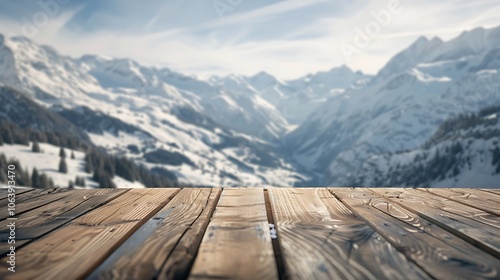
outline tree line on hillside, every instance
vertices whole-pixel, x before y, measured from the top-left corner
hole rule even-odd
[[[79,150],[85,152],[85,171],[92,175],[92,179],[99,184],[100,188],[115,188],[116,186],[113,181],[115,175],[123,178],[131,182],[137,181],[143,184],[147,187],[170,187],[179,186],[175,174],[163,168],[154,168],[162,172],[151,172],[146,166],[138,164],[127,158],[110,155],[105,151],[91,146],[76,138],[66,136],[51,132],[41,132],[26,128],[22,128],[13,123],[4,120],[0,122],[0,145],[7,144],[17,144],[29,146],[32,141],[31,151],[35,153],[42,153],[39,143],[47,143],[56,146],[60,146],[58,171],[62,173],[68,173],[68,166],[66,160],[66,152],[64,148],[75,150]],[[37,180],[26,179],[31,177],[30,172],[20,169],[21,170],[17,185],[30,186],[44,188],[54,187],[53,181],[44,174],[40,174],[35,168],[32,172]],[[74,181],[70,181],[68,187],[81,186],[85,186],[85,182],[84,178],[77,177]],[[74,152],[71,152],[71,159],[75,158]],[[0,177],[1,182],[6,182],[6,179]],[[13,161],[20,167],[19,161]],[[41,178],[41,182],[36,178]]]
[[[93,174],[93,180],[99,183],[100,187],[105,188],[111,188],[116,187],[112,180],[116,175],[131,182],[137,181],[143,184],[147,187],[172,187],[179,186],[174,173],[170,174],[173,176],[167,176],[158,172],[151,172],[146,166],[137,164],[133,161],[125,157],[112,156],[95,149],[89,149],[85,155],[85,171],[90,174]],[[168,170],[162,169],[163,173]]]
[[[470,128],[477,127],[481,125],[488,126],[492,126],[497,124],[500,112],[500,106],[491,106],[481,110],[476,113],[465,113],[451,118],[445,121],[439,126],[437,130],[434,134],[423,146],[423,148],[428,148],[432,146],[441,141],[448,139],[453,132],[464,131]],[[489,116],[497,113],[497,117],[493,118],[486,118]],[[478,134],[476,138],[485,136],[483,132],[482,134]],[[496,133],[492,133],[493,136]]]
[[[9,159],[2,153],[0,156],[0,182],[8,185],[8,181],[14,181],[16,186],[20,186],[40,188],[54,188],[55,186],[53,181],[50,177],[45,174],[40,174],[38,170],[34,167],[31,173],[22,166],[19,161],[13,158]],[[15,169],[12,171],[16,174],[9,178],[7,172],[9,165],[15,166]]]
[[[392,186],[417,186],[428,187],[431,182],[438,180],[443,180],[447,178],[452,178],[460,174],[461,170],[471,163],[471,158],[464,155],[464,148],[460,142],[457,142],[445,147],[437,149],[432,158],[428,158],[428,153],[424,153],[415,157],[414,161],[406,164],[398,164],[394,167],[390,167],[387,173],[374,179],[376,184],[384,184]]]
[[[11,144],[30,145],[30,142],[47,143],[55,146],[59,146],[75,150],[85,150],[91,146],[75,137],[70,137],[57,133],[49,131],[36,131],[30,128],[22,128],[15,124],[6,120],[2,120],[0,123],[0,145],[4,143],[7,144]]]
[[[474,113],[463,114],[450,118],[442,123],[431,138],[422,146],[422,152],[420,152],[408,162],[391,165],[386,172],[382,171],[375,162],[370,162],[362,167],[361,171],[348,176],[349,184],[357,186],[370,185],[383,186],[396,186],[429,187],[431,183],[457,177],[465,170],[472,168],[473,161],[477,159],[483,164],[493,166],[493,175],[500,174],[500,151],[499,144],[500,130],[497,125],[500,117],[500,106],[491,106]],[[492,149],[480,151],[476,153],[471,152],[476,138],[485,141],[491,140],[493,145]],[[405,156],[412,151],[408,150],[385,155],[398,159],[399,155]],[[449,144],[443,144],[446,140]]]

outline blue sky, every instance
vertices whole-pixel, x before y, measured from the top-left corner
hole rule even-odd
[[[181,72],[203,75],[235,73],[249,75],[264,70],[284,79],[292,78],[346,64],[354,69],[374,73],[384,65],[390,57],[416,40],[419,36],[451,38],[462,32],[479,26],[491,27],[500,25],[500,0],[477,0],[473,1],[453,0],[434,1],[386,0],[203,0],[134,1],[130,0],[90,0],[86,1],[68,0],[18,0],[0,2],[0,32],[6,35],[24,35],[37,42],[51,45],[64,54],[75,56],[89,53],[118,57],[129,57],[145,64],[165,66]],[[355,36],[359,30],[365,34],[368,27],[372,31],[366,46],[356,47]],[[346,56],[345,44],[355,47],[356,52]],[[377,22],[375,14],[388,14],[384,22]]]

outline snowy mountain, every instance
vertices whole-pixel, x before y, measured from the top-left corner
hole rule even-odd
[[[500,103],[500,53],[499,29],[477,29],[464,33],[457,38],[446,42],[436,39],[429,40],[421,38],[390,60],[366,86],[346,90],[344,94],[332,97],[312,113],[313,114],[284,140],[289,149],[295,151],[294,158],[316,175],[316,183],[338,185],[346,185],[352,181],[346,176],[372,156],[402,150],[415,149],[432,136],[436,128],[448,118],[466,112],[475,112],[482,108]]]
[[[372,78],[370,75],[366,75],[359,71],[355,72],[345,65],[325,72],[312,73],[294,80],[284,81],[280,80],[265,72],[261,72],[251,77],[232,75],[224,77],[213,77],[211,81],[223,87],[236,92],[240,92],[255,96],[260,96],[260,98],[267,101],[279,111],[289,124],[293,125],[297,125],[303,122],[314,109],[331,97],[341,94],[348,88],[362,86]]]
[[[15,124],[23,128],[30,128],[39,131],[63,134],[68,137],[78,138],[79,140],[90,144],[90,139],[87,134],[82,131],[79,127],[75,126],[70,122],[56,113],[46,109],[32,100],[27,96],[13,89],[0,85],[0,121],[7,121]]]
[[[74,58],[62,55],[52,48],[38,45],[23,37],[7,38],[0,35],[0,120],[6,120],[26,129],[65,133],[104,149],[110,154],[127,157],[151,170],[159,170],[181,183],[197,185],[225,186],[278,185],[283,186],[313,184],[319,185],[382,184],[448,186],[462,186],[488,162],[493,160],[494,141],[485,136],[479,139],[455,136],[434,146],[422,146],[437,133],[440,125],[464,113],[475,113],[484,108],[500,104],[500,27],[492,29],[480,28],[465,32],[450,41],[422,37],[396,55],[373,77],[343,66],[291,80],[283,81],[265,72],[250,76],[231,75],[204,80],[163,68],[144,66],[132,60],[90,55]],[[430,180],[414,181],[391,176],[390,172],[416,174],[415,167],[399,158],[419,159],[422,166],[434,166],[433,158],[440,149],[440,160],[443,154],[458,150],[456,140],[460,143],[463,156],[454,164]],[[490,164],[482,174],[481,184],[485,186],[496,176],[494,166]],[[488,154],[492,158],[471,156],[474,152]],[[470,127],[455,132],[469,134]],[[489,127],[481,135],[489,135]],[[465,165],[470,166],[471,172],[466,171]]]
[[[444,122],[430,139],[419,148],[412,150],[372,156],[355,171],[348,174],[352,185],[393,186],[451,187],[470,186],[481,188],[489,188],[497,186],[500,181],[500,150],[499,146],[500,132],[500,107],[489,107],[477,113],[460,115]]]
[[[102,147],[115,154],[126,155],[152,169],[163,166],[175,174],[182,183],[219,185],[260,184],[292,185],[304,179],[293,166],[286,154],[282,154],[273,142],[285,131],[286,122],[272,106],[258,97],[230,91],[217,85],[162,68],[146,67],[127,59],[114,59],[96,56],[86,56],[76,59],[61,55],[51,47],[40,46],[25,38],[0,38],[0,83],[39,103],[38,111],[49,108],[77,128],[97,146]],[[49,119],[43,125],[49,127],[57,126]],[[22,104],[9,106],[21,110]],[[37,129],[35,120],[30,128]],[[179,163],[178,158],[188,158]]]

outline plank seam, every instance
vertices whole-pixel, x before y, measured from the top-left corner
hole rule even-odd
[[[375,232],[396,250],[405,256],[408,262],[413,263],[417,267],[418,267],[432,279],[437,279],[429,272],[422,266],[417,263],[407,255],[407,251],[406,253],[401,246],[398,246],[392,243],[383,233],[378,231],[368,220],[361,215],[349,204],[344,202],[343,199],[330,189],[328,190],[331,194],[345,206],[357,217],[361,220]],[[384,215],[391,216],[376,208],[368,205],[370,208],[380,212]],[[412,225],[408,225],[412,227],[417,228]]]
[[[128,189],[127,189],[116,196],[109,199],[108,201],[97,206],[93,209],[90,209],[89,211],[81,213],[81,214],[69,219],[64,223],[45,233],[35,238],[29,239],[24,239],[22,240],[27,240],[29,241],[18,246],[16,246],[16,249],[19,250],[21,249],[32,242],[44,237],[45,236],[67,225],[67,224],[83,215],[84,215],[108,203],[122,195],[129,191]]]
[[[500,197],[500,194],[499,193],[493,192],[487,189],[476,189],[476,190],[484,192],[491,195],[492,194]],[[497,190],[496,188],[495,190]]]
[[[278,275],[278,279],[288,279],[285,266],[282,252],[280,244],[278,239],[271,239],[274,254],[275,258]],[[274,215],[270,201],[268,190],[264,188],[264,196],[268,221],[270,224],[274,224],[274,228],[278,231],[279,230],[275,222]]]
[[[483,211],[493,215],[498,216],[496,213],[492,212],[485,208],[479,208],[471,203],[471,204],[463,202],[459,200],[455,199],[451,197],[447,197],[443,195],[426,190],[418,188],[415,189],[415,190],[432,195],[438,196],[445,199],[458,203],[467,207],[475,208],[475,209]],[[459,195],[459,193],[456,194]],[[469,196],[471,195],[470,193]]]
[[[154,279],[158,278],[159,274],[164,268],[168,260],[186,234],[189,230],[200,218],[203,213],[210,202],[210,196],[215,189],[211,188],[204,206],[196,218],[189,225],[184,231],[170,251],[167,256],[158,270],[155,274]],[[184,275],[182,275],[181,279],[187,279],[192,268],[197,255],[198,255],[198,250],[200,246],[202,237],[200,239],[196,251],[192,258],[189,262],[188,266],[184,272]],[[210,216],[207,220],[207,224],[200,233],[200,236],[204,236],[209,224],[210,219],[212,219],[212,216],[215,211],[216,206],[219,201],[222,190],[216,195],[218,196],[214,199],[217,203],[215,203],[210,210]],[[197,198],[202,194],[201,190],[196,197]],[[194,205],[194,203],[195,199],[192,201]]]
[[[88,267],[86,272],[82,274],[82,279],[85,279],[97,268],[118,248],[140,228],[141,228],[143,224],[147,222],[150,218],[154,216],[180,192],[180,189],[178,189],[169,196],[163,203],[159,203],[159,205],[149,213],[123,236],[114,246],[110,247],[108,253],[103,255],[93,266]],[[91,210],[93,211],[99,208]]]
[[[403,204],[395,200],[389,198],[385,198],[405,209],[417,215],[423,219],[428,221],[438,226],[449,233],[461,239],[477,248],[478,248],[487,253],[497,258],[500,258],[500,254],[491,248],[483,244],[482,242],[478,241],[464,233],[461,232],[429,216],[419,212],[410,207]],[[470,219],[470,218],[460,215],[465,219]],[[454,213],[452,214],[459,215]]]
[[[13,217],[16,217],[21,214],[37,209],[41,207],[49,204],[63,199],[69,196],[70,195],[69,191],[67,191],[68,193],[67,195],[52,201],[47,202],[42,204],[37,205],[32,208],[27,209],[23,211],[16,211],[16,215]],[[37,196],[35,196],[21,202],[15,202],[19,205],[26,202],[32,202],[28,200],[36,199],[50,194],[56,193],[57,189],[52,189],[52,191],[45,194],[41,194]],[[0,221],[6,220],[8,218],[0,218]],[[25,192],[28,193],[30,192]]]
[[[196,250],[194,254],[182,276],[179,276],[178,279],[187,279],[191,271],[197,256],[198,252],[200,246],[204,235],[212,218],[216,208],[219,202],[223,189],[222,187],[214,200],[213,206],[210,210],[209,217],[205,226],[198,236],[202,236],[201,237],[198,242]],[[215,189],[211,188],[210,193],[207,197],[206,203],[195,220],[191,223],[178,239],[170,252],[163,262],[159,269],[156,273],[154,280],[158,278],[159,274],[164,268],[168,260],[186,234],[189,230],[200,218],[204,211],[208,206],[210,202],[210,196]],[[201,195],[201,190],[200,192],[197,196]]]
[[[15,192],[17,198],[18,195],[20,195],[31,192],[32,191],[36,189],[33,188],[31,189],[30,189],[24,192],[18,193],[20,194],[16,193]],[[0,197],[0,201],[8,198],[8,195],[11,194],[7,191],[5,194],[5,196]],[[4,190],[8,190],[6,189],[1,189]],[[17,192],[17,189],[16,190]]]
[[[454,215],[460,216],[465,219],[480,223],[490,227],[496,227],[489,224],[479,219],[473,219],[459,212],[455,212],[439,207],[440,210],[446,212],[450,213]],[[464,206],[465,207],[473,208],[477,210],[481,211],[490,215],[497,216],[496,214],[488,212],[482,209],[478,209],[478,208],[467,205],[448,198],[444,198],[451,202],[458,203]],[[437,196],[439,195],[434,195],[434,193],[426,192],[425,191],[422,193],[427,193],[425,194],[433,196]],[[424,196],[419,198],[421,199],[430,199]],[[400,197],[398,194],[398,199],[405,199]],[[396,201],[391,198],[390,197],[391,201]],[[411,212],[413,212],[417,214],[416,210]],[[408,188],[403,190],[408,191]],[[410,189],[415,191],[417,191],[414,189]],[[430,198],[431,199],[435,200],[436,199]],[[417,193],[417,197],[419,196]]]

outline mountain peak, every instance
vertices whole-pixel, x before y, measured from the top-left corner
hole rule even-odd
[[[424,44],[430,41],[428,39],[426,36],[420,36],[410,47],[414,45]]]
[[[443,44],[442,40],[436,37],[431,40],[424,36],[420,36],[419,38],[408,47],[397,54],[380,70],[373,82],[385,79],[392,75],[400,73],[408,70],[420,63],[424,61],[427,56],[433,51]]]
[[[261,71],[256,74],[250,77],[252,79],[275,79],[275,77],[265,71]]]
[[[351,68],[344,64],[339,67],[332,68],[330,71],[327,72],[334,73],[354,73],[354,72]]]
[[[248,78],[248,82],[257,89],[261,90],[267,87],[280,82],[279,80],[270,74],[264,71],[261,71],[256,74]]]
[[[471,30],[465,31],[455,38],[443,43],[428,57],[428,61],[438,61],[458,59],[488,51],[500,45],[500,27],[488,29],[482,27],[478,27]]]

